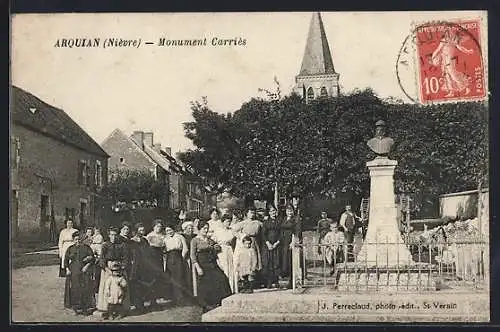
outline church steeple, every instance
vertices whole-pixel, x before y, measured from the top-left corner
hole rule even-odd
[[[299,75],[296,76],[296,83],[295,91],[308,101],[315,98],[323,96],[336,96],[340,93],[338,84],[339,74],[335,72],[332,57],[320,12],[317,12],[312,15],[303,59]]]

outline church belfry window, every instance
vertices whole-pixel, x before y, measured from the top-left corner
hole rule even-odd
[[[326,87],[322,87],[320,91],[320,96],[323,97],[327,97],[328,95],[328,93]]]
[[[314,98],[314,92],[312,87],[309,87],[307,90],[307,100],[313,100]]]

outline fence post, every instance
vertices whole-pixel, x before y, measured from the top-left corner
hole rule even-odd
[[[297,237],[294,235],[292,235],[292,242],[291,240],[292,249],[291,247],[292,253],[292,277],[291,275],[292,281],[292,290],[293,292],[300,291],[302,290],[302,286],[303,286],[301,281],[302,270],[300,266],[301,265],[300,252],[300,248],[297,243]]]

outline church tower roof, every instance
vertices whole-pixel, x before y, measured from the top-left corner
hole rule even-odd
[[[314,12],[310,24],[306,46],[299,75],[335,74],[335,71],[332,58],[320,12]]]

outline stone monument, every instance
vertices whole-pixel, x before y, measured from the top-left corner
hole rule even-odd
[[[432,264],[428,262],[414,262],[410,251],[404,241],[399,230],[397,216],[397,209],[394,190],[394,172],[398,161],[389,159],[389,154],[394,143],[393,139],[385,135],[385,121],[379,120],[376,124],[375,136],[368,141],[367,145],[377,155],[374,159],[367,162],[371,180],[368,228],[361,248],[356,257],[355,261],[338,264],[336,267],[339,277],[337,286],[338,290],[374,291],[411,291],[434,290],[436,285],[432,275]]]
[[[394,143],[393,139],[385,135],[385,122],[381,120],[376,122],[376,129],[375,136],[366,142],[369,147],[376,155],[375,159],[367,162],[371,180],[370,191],[369,220],[368,227],[364,243],[357,257],[356,261],[368,266],[389,267],[408,266],[413,264],[410,251],[406,246],[400,234],[397,219],[397,209],[395,201],[393,174],[398,161],[389,159],[388,155]]]

